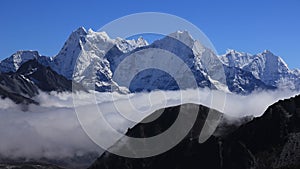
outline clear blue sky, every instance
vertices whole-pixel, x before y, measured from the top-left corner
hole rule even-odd
[[[280,56],[293,68],[300,68],[300,0],[250,0],[246,1],[238,0],[195,0],[191,1],[187,0],[182,1],[174,0],[98,0],[91,1],[79,0],[50,0],[46,1],[36,0],[2,0],[0,3],[0,58],[2,59],[9,56],[17,50],[38,50],[41,54],[49,56],[55,55],[60,49],[71,32],[78,27],[82,26],[96,30],[105,24],[113,20],[126,15],[139,12],[161,12],[173,14],[188,20],[200,28],[209,38],[216,48],[219,54],[224,53],[228,48],[255,54],[267,49]]]

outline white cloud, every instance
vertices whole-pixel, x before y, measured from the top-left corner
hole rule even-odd
[[[90,140],[81,127],[74,110],[73,97],[71,93],[62,93],[58,94],[54,93],[48,94],[42,93],[34,99],[39,101],[41,105],[30,105],[28,111],[24,112],[10,100],[6,99],[0,101],[0,156],[13,158],[24,157],[31,159],[37,159],[43,157],[51,159],[58,159],[65,158],[96,151],[101,154],[102,150],[97,145]],[[158,91],[145,94],[139,94],[121,95],[113,92],[113,96],[109,93],[92,93],[88,94],[84,93],[79,94],[82,99],[75,105],[78,107],[91,107],[90,99],[96,98],[97,105],[103,112],[107,121],[113,125],[117,130],[125,132],[134,123],[129,123],[117,112],[122,109],[123,116],[139,121],[140,120],[155,110],[167,106],[177,105],[181,103],[181,98],[184,103],[191,102],[211,106],[211,94],[208,89],[202,89],[198,91],[194,90],[186,90],[181,93],[173,91],[163,92]],[[282,98],[288,98],[295,95],[296,93],[284,91],[273,91],[271,92],[256,92],[247,96],[243,96],[232,94],[227,94],[225,102],[218,100],[217,95],[223,95],[217,92],[213,95],[219,104],[212,107],[222,111],[226,114],[239,117],[247,115],[259,116],[265,111],[267,107]],[[115,106],[120,106],[118,110]],[[104,135],[102,139],[107,139]],[[199,92],[200,98],[196,93]],[[90,110],[94,112],[99,110]],[[130,103],[127,99],[130,98]],[[151,102],[152,106],[149,106]]]

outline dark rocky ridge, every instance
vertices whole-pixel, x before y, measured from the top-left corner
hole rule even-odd
[[[170,150],[162,154],[153,157],[145,158],[130,158],[122,157],[106,152],[93,164],[88,168],[93,169],[142,169],[187,169],[201,168],[218,169],[292,169],[300,168],[300,96],[297,97],[279,102],[269,107],[263,116],[256,118],[240,127],[231,133],[220,136],[211,136],[205,143],[201,144],[198,142],[199,130],[202,126],[207,113],[208,108],[201,106],[196,123],[186,138]],[[139,124],[128,131],[127,136],[144,137],[157,134],[162,131],[161,129],[166,127],[168,119],[173,119],[179,107],[175,107],[165,109],[165,116],[157,120],[151,124]]]
[[[18,74],[12,73],[13,74],[5,73],[0,73],[0,95],[2,99],[7,98],[11,99],[13,101],[18,104],[22,103],[25,104],[29,104],[33,103],[37,104],[38,103],[31,99],[29,99],[37,94],[38,94],[38,88],[31,82],[23,76]]]
[[[0,96],[3,98],[8,98],[18,104],[37,104],[39,103],[32,99],[35,96],[39,94],[39,90],[47,92],[55,91],[57,92],[72,91],[72,89],[76,91],[86,91],[82,86],[67,79],[63,76],[60,75],[54,71],[49,67],[47,67],[41,64],[35,59],[26,62],[15,72],[4,73],[0,73]]]
[[[47,67],[41,64],[35,59],[29,61],[25,63],[18,69],[16,73],[24,75],[25,77],[29,79],[43,91],[49,92],[54,91],[61,92],[68,91],[72,91],[72,87],[76,90],[85,90],[81,85],[74,83],[70,80],[66,79],[64,76],[60,75],[54,71],[49,67]]]

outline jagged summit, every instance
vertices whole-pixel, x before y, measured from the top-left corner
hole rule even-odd
[[[95,36],[100,37],[106,40],[109,39],[111,39],[108,34],[104,31],[101,32],[95,31],[90,28],[87,33],[89,36]]]
[[[266,54],[270,54],[274,55],[270,50],[266,49],[261,53]]]
[[[186,37],[191,37],[189,38],[193,39],[189,32],[185,30],[178,30],[178,31],[171,33],[170,36],[172,36],[173,35],[179,37],[177,36]]]
[[[260,53],[254,55],[246,53],[234,51],[235,50],[229,50],[226,54],[219,57],[225,65],[238,68],[252,73],[257,79],[259,79],[266,84],[270,86],[278,87],[280,89],[285,89],[300,90],[299,83],[300,85],[299,79],[300,79],[299,75],[297,71],[291,70],[289,68],[282,58],[276,55],[270,51],[266,50]]]
[[[86,35],[87,33],[86,29],[84,27],[80,27],[78,28],[74,31],[72,32],[79,35]]]
[[[184,42],[187,46],[192,47],[194,45],[195,41],[191,35],[190,35],[188,31],[179,31],[181,30],[177,31],[168,35],[168,36],[176,39],[182,42],[183,44]]]
[[[141,36],[139,38],[135,40],[136,44],[138,44],[140,46],[146,46],[150,44]]]
[[[242,52],[238,51],[234,49],[227,49],[224,55],[234,54],[245,55],[252,55],[250,53]]]
[[[18,51],[12,55],[8,58],[5,59],[0,62],[0,71],[3,72],[14,72],[24,63],[29,60],[36,59],[37,59],[42,56],[36,51],[30,50],[24,51],[26,50],[20,50],[22,51]]]

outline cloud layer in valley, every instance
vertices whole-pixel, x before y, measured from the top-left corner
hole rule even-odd
[[[43,157],[50,159],[58,159],[69,158],[75,156],[81,156],[88,153],[93,152],[101,153],[102,151],[87,135],[81,127],[75,111],[74,106],[86,108],[90,111],[101,111],[108,122],[120,132],[126,132],[127,128],[135,124],[127,121],[125,117],[137,122],[148,115],[155,110],[163,107],[192,102],[212,107],[234,117],[240,117],[248,115],[259,116],[267,109],[267,107],[280,99],[289,98],[297,93],[285,91],[257,92],[247,96],[243,96],[232,94],[226,94],[226,99],[224,99],[224,94],[216,92],[212,95],[208,89],[198,90],[188,90],[180,92],[171,91],[167,92],[156,91],[151,93],[122,95],[115,93],[89,93],[80,93],[81,100],[73,104],[73,97],[72,93],[59,93],[61,94],[52,93],[48,94],[42,93],[34,99],[40,102],[40,105],[29,105],[28,111],[21,111],[20,107],[8,99],[0,100],[0,157],[15,158],[25,157],[29,159],[38,159]],[[88,109],[92,103],[89,101],[96,98],[98,109],[94,110]],[[219,95],[221,98],[217,104],[212,104],[212,97],[217,100]],[[124,111],[121,115],[117,111]],[[105,128],[100,128],[100,130],[105,130]],[[107,139],[104,135],[102,139]]]

